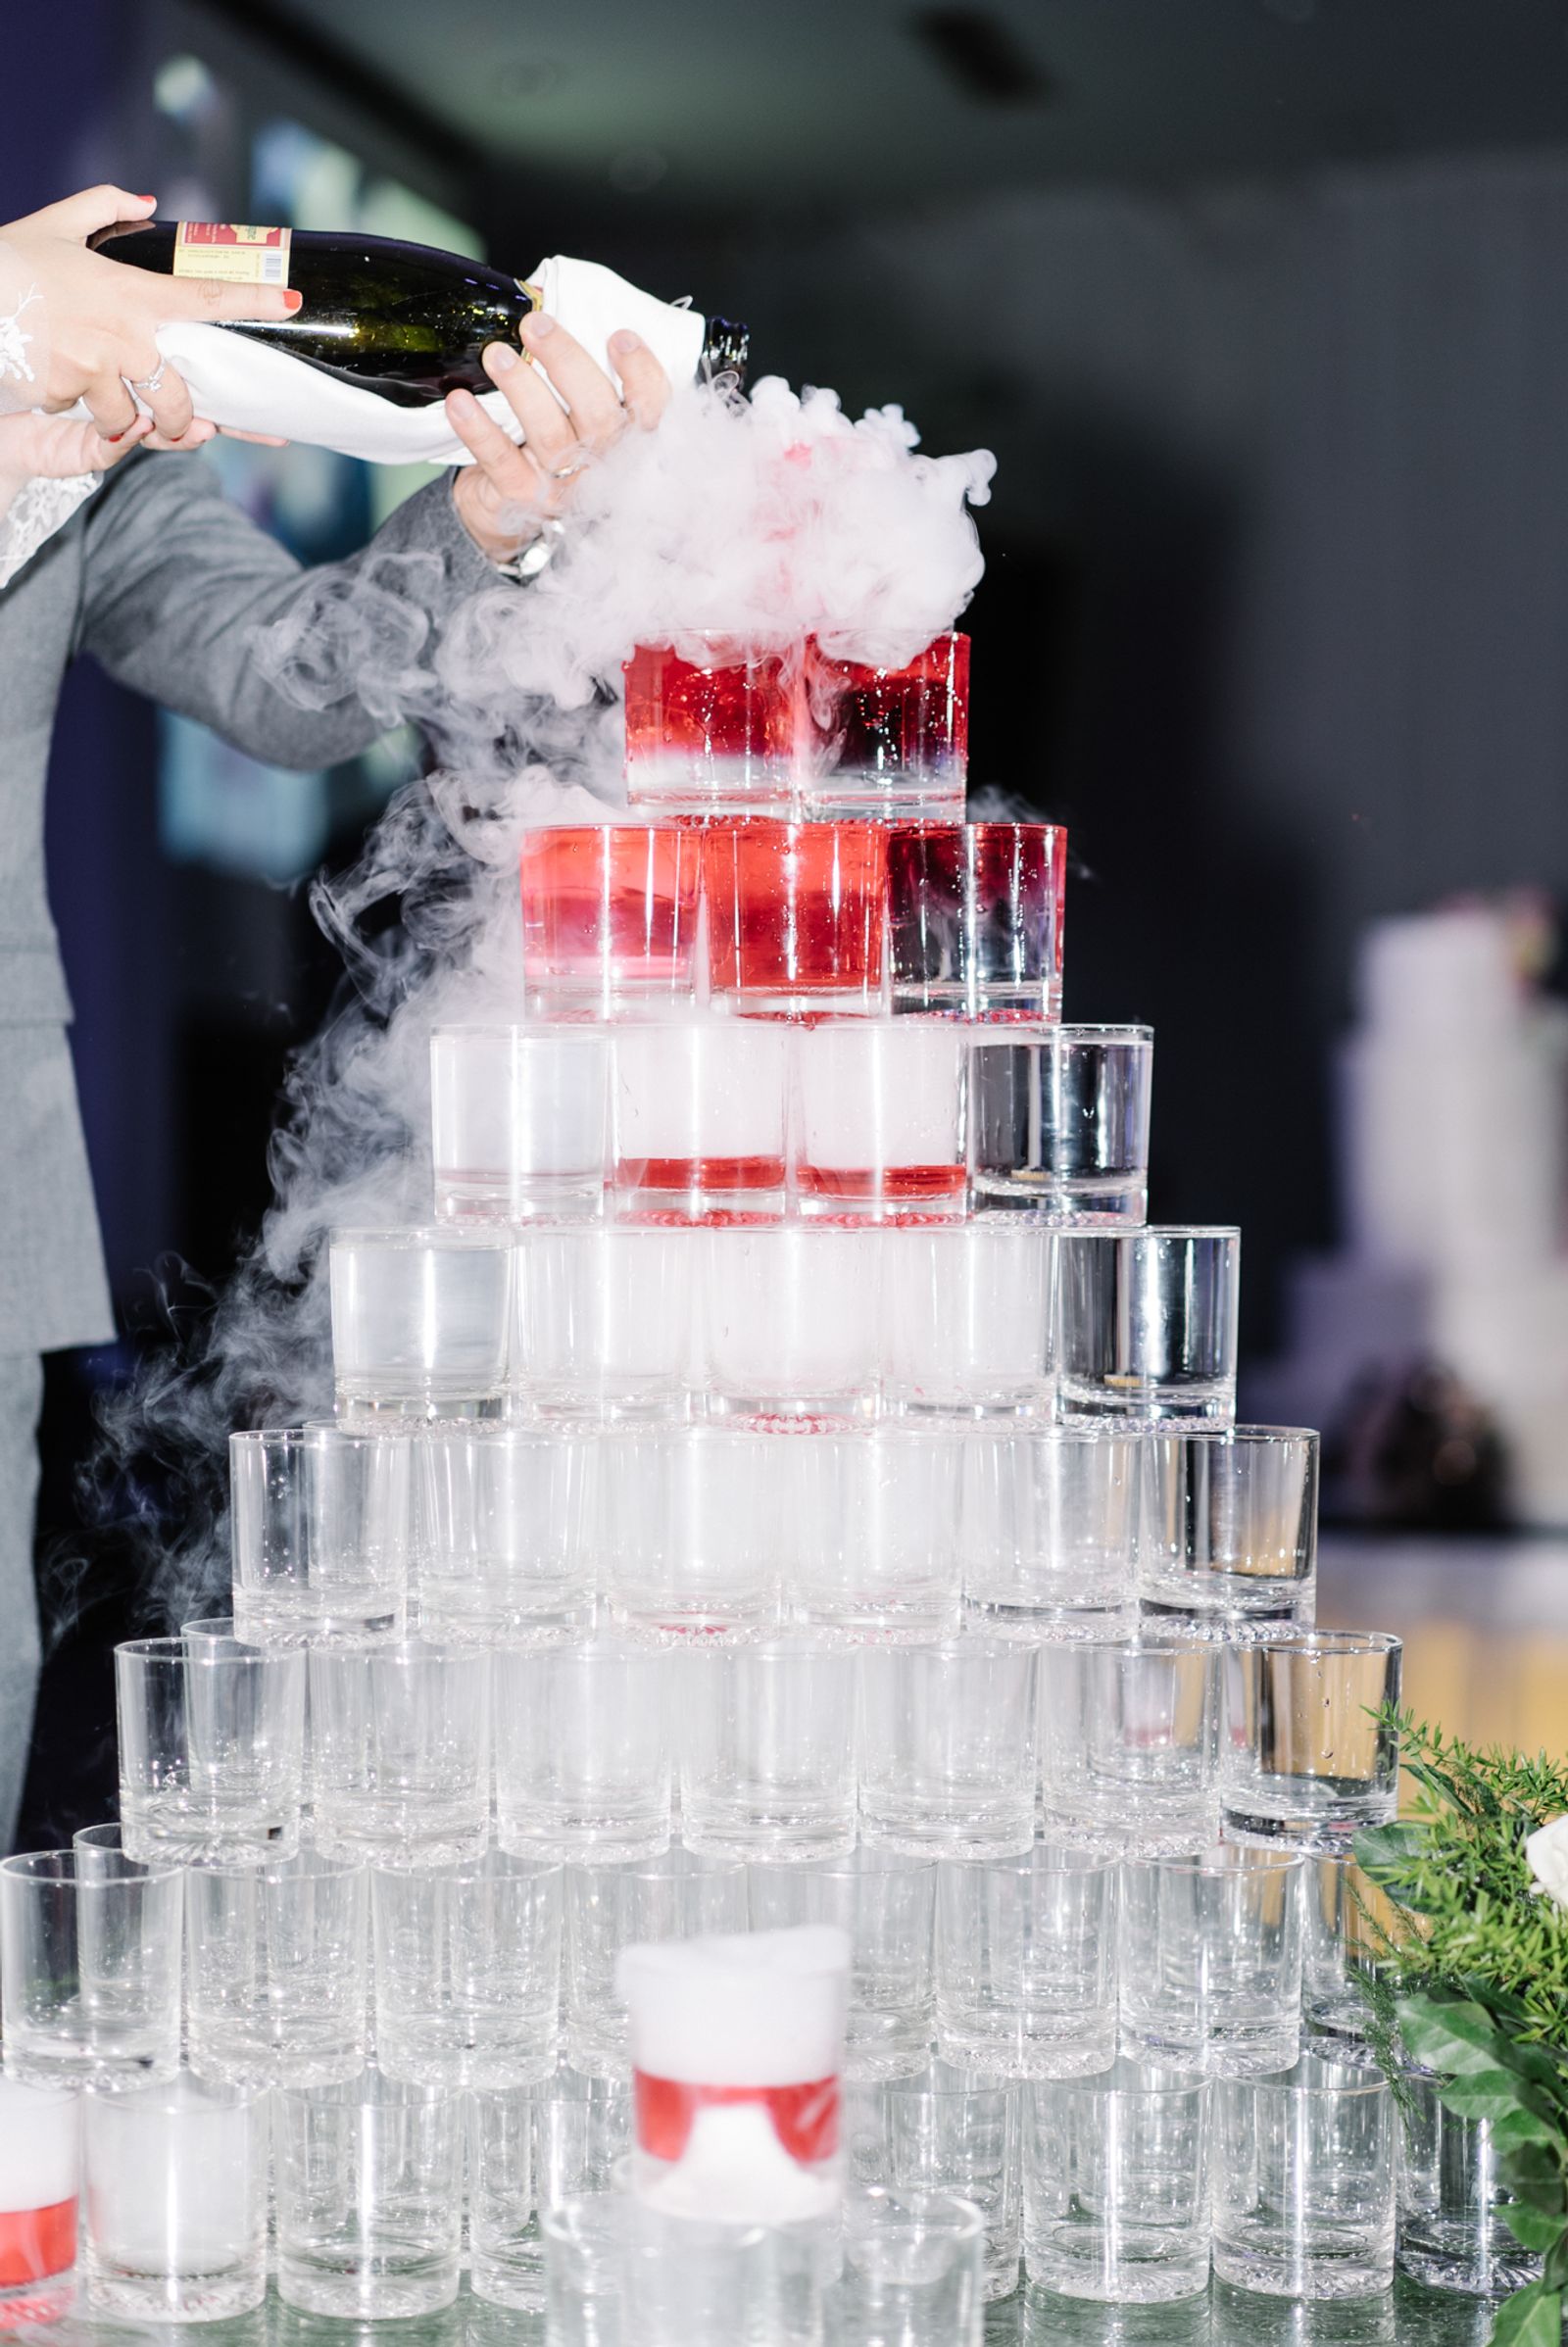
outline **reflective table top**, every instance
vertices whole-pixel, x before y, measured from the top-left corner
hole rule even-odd
[[[1165,2306],[1099,2305],[1021,2291],[988,2310],[985,2347],[1485,2347],[1495,2307],[1491,2302],[1429,2291],[1399,2278],[1391,2292],[1377,2298],[1309,2304],[1244,2293],[1216,2282],[1206,2297]],[[434,2317],[383,2323],[329,2321],[296,2312],[270,2293],[265,2306],[235,2321],[195,2326],[138,2326],[72,2318],[52,2328],[28,2333],[42,2347],[125,2347],[140,2339],[167,2347],[544,2347],[544,2320],[472,2299],[466,2287],[457,2304]]]

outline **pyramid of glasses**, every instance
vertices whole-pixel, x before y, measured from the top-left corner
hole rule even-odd
[[[635,2140],[630,2055],[614,1962],[632,1941],[837,1921],[855,1943],[841,2140],[856,2185],[957,2193],[982,2210],[984,2295],[1031,2282],[1081,2296],[1180,2297],[1225,2276],[1305,2295],[1378,2287],[1394,2256],[1393,2119],[1354,1987],[1373,1931],[1348,1837],[1393,1814],[1397,1754],[1377,1707],[1397,1692],[1398,1641],[1314,1631],[1316,1437],[1234,1423],[1238,1233],[1146,1222],[1152,1033],[1059,1022],[1065,836],[1051,825],[957,820],[950,756],[928,789],[900,766],[780,798],[765,753],[719,757],[709,679],[694,748],[688,677],[679,759],[642,703],[645,819],[526,835],[515,1001],[431,1035],[432,1212],[419,1228],[339,1231],[329,1250],[336,1418],[232,1436],[233,1614],[118,1649],[121,1823],[0,1870],[7,2094],[86,2087],[89,2304],[126,2314],[230,2315],[266,2287],[270,2158],[279,2291],[304,2309],[357,2317],[428,2312],[460,2286],[516,2307],[542,2305],[544,2241]],[[1272,2127],[1280,2158],[1308,2157],[1317,2127],[1359,2213],[1329,2255],[1272,2233],[1235,2147]],[[1412,2243],[1439,2191],[1437,2155],[1405,2164]],[[158,2231],[176,2172],[192,2216]]]

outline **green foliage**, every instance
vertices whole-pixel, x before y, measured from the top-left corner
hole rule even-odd
[[[1395,1919],[1382,1932],[1382,1962],[1371,1999],[1385,2069],[1392,2017],[1407,2057],[1439,2078],[1443,2104],[1461,2119],[1490,2124],[1506,2200],[1497,2212],[1524,2247],[1544,2259],[1542,2278],[1504,2300],[1495,2319],[1490,2347],[1561,2347],[1565,2290],[1568,2286],[1568,1915],[1539,1890],[1523,1846],[1535,1829],[1568,1812],[1568,1770],[1542,1757],[1474,1748],[1399,1714],[1403,1769],[1420,1789],[1411,1817],[1356,1836],[1355,1853],[1368,1878],[1390,1897]]]
[[[1568,1811],[1568,1769],[1544,1757],[1472,1747],[1400,1714],[1403,1772],[1420,1788],[1413,1815],[1397,1824],[1357,1835],[1356,1853],[1369,1877],[1388,1892],[1410,1926],[1388,1945],[1391,1972],[1399,1989],[1430,1980],[1471,1983],[1493,2012],[1514,2021],[1513,2036],[1568,2053],[1568,1914],[1540,1894],[1523,1848],[1531,1832]]]

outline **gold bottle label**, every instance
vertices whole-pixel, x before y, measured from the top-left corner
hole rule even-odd
[[[277,287],[288,287],[291,229],[218,222],[181,222],[177,225],[172,266],[173,275]]]

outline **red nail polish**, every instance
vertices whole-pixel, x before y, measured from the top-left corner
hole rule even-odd
[[[303,293],[297,290],[291,289],[285,293],[286,307],[290,314],[296,313],[303,307]]]

